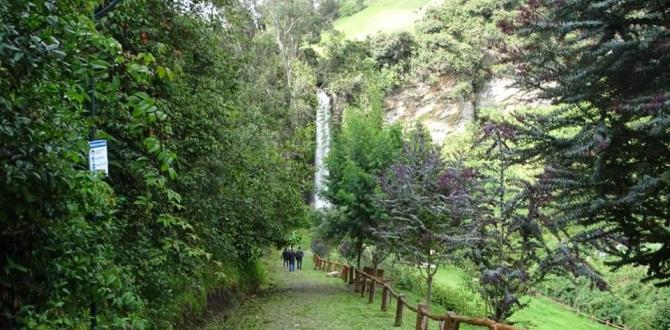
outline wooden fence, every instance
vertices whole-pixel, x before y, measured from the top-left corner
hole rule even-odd
[[[340,263],[324,259],[314,254],[314,268],[320,270],[328,272],[338,271],[342,280],[349,284],[354,284],[354,292],[359,292],[361,297],[368,295],[368,303],[374,303],[377,287],[382,288],[381,301],[381,311],[387,311],[392,298],[396,300],[395,319],[394,326],[401,326],[403,322],[403,314],[405,309],[408,309],[416,314],[416,330],[428,330],[429,320],[437,321],[437,330],[458,330],[461,324],[466,324],[483,327],[493,330],[518,330],[518,328],[509,325],[501,324],[489,319],[465,317],[456,314],[452,312],[448,312],[444,315],[436,315],[428,312],[426,304],[422,303],[415,306],[410,304],[405,300],[404,295],[394,291],[389,282],[379,277],[379,273],[374,275],[350,266]]]

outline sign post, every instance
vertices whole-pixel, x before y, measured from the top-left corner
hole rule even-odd
[[[103,171],[107,177],[109,175],[109,171],[107,151],[107,140],[95,140],[93,141],[89,141],[89,171],[94,172]]]

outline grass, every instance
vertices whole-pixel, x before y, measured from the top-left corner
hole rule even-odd
[[[340,18],[334,22],[334,28],[339,31],[343,32],[348,39],[363,39],[369,35],[379,32],[412,31],[414,24],[420,17],[420,9],[431,2],[431,0],[377,0],[375,1],[370,1],[365,9],[351,16]]]
[[[414,329],[414,313],[406,310],[403,327],[393,327],[395,303],[392,303],[387,312],[380,311],[380,301],[377,297],[374,304],[368,304],[367,299],[355,294],[338,278],[327,278],[323,272],[312,270],[311,254],[305,257],[303,270],[290,273],[281,267],[281,260],[273,255],[264,260],[270,282],[260,293],[227,315],[220,315],[208,323],[202,330],[245,329],[399,329],[407,330]]]
[[[588,330],[593,329],[612,330],[613,328],[606,326],[583,317],[563,308],[559,305],[544,298],[540,297],[531,297],[526,301],[530,305],[514,314],[511,320],[522,322],[521,324],[526,324],[530,322],[529,328],[542,330],[547,329],[554,329],[569,328],[572,330]]]
[[[574,313],[549,300],[539,297],[530,297],[523,301],[530,304],[527,307],[517,312],[512,316],[511,320],[517,322],[522,326],[531,329],[546,330],[570,328],[572,330],[611,330],[611,328]],[[448,266],[438,271],[435,280],[436,285],[442,285],[456,287],[467,277],[463,271],[457,267],[453,266]]]

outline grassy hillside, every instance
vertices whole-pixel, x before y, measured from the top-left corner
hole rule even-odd
[[[530,305],[515,314],[512,319],[524,326],[528,325],[532,329],[542,330],[559,329],[569,327],[574,330],[581,330],[600,329],[605,330],[610,328],[583,317],[563,308],[559,305],[555,303],[540,297],[529,297],[526,302]],[[465,275],[461,269],[453,266],[448,266],[438,271],[435,280],[435,284],[453,287],[459,287]]]
[[[370,1],[365,9],[351,16],[341,18],[334,22],[335,29],[344,33],[348,39],[363,39],[367,36],[381,31],[388,32],[406,30],[411,30],[415,21],[421,17],[423,7],[435,1],[433,0],[377,0]]]

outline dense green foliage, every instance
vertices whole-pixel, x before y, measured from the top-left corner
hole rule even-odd
[[[509,53],[518,71],[518,81],[524,88],[541,91],[539,96],[565,105],[550,113],[518,116],[515,127],[518,139],[525,142],[518,152],[518,157],[522,162],[536,161],[546,166],[544,185],[552,201],[552,217],[563,223],[562,228],[581,228],[580,233],[565,231],[565,238],[577,243],[589,244],[616,257],[608,263],[615,267],[628,264],[646,266],[649,280],[655,280],[658,285],[670,285],[670,244],[668,196],[670,189],[668,164],[670,160],[670,138],[668,90],[670,86],[670,54],[668,50],[670,5],[666,2],[625,0],[593,2],[585,1],[530,1],[520,12],[517,20],[503,26],[510,30],[516,30],[521,44]]]
[[[449,311],[453,311],[461,315],[472,316],[479,316],[484,315],[485,306],[476,289],[460,285],[449,286],[435,283],[432,294],[432,302],[438,304]],[[415,269],[394,265],[390,265],[385,270],[385,277],[392,279],[394,288],[405,289],[425,296],[427,289],[425,278],[418,273]],[[446,267],[441,269],[448,271]]]
[[[95,307],[97,325],[104,328],[167,328],[179,321],[185,310],[202,311],[208,291],[223,287],[233,289],[255,284],[256,262],[264,247],[282,243],[287,234],[305,218],[304,196],[311,182],[312,139],[311,116],[306,112],[314,97],[314,79],[309,70],[297,70],[301,86],[286,86],[275,43],[256,24],[250,11],[232,2],[219,5],[207,2],[187,6],[159,0],[124,1],[99,22],[91,19],[97,1],[48,1],[37,4],[21,1],[0,1],[0,160],[2,176],[0,187],[0,258],[3,264],[0,279],[0,328],[82,328],[89,322],[89,305]],[[97,128],[92,137],[109,140],[110,177],[87,172],[87,139],[92,126]],[[259,97],[265,95],[294,95],[296,107],[284,98]],[[94,102],[89,93],[95,93],[97,113],[88,112]]]
[[[631,266],[625,266],[615,272],[608,272],[603,269],[604,277],[608,279],[609,291],[601,291],[593,289],[588,281],[584,279],[573,281],[563,278],[550,278],[545,282],[534,288],[543,294],[599,318],[620,324],[624,324],[633,329],[667,329],[667,323],[660,321],[668,316],[667,301],[670,296],[670,288],[658,288],[639,281],[644,276],[643,271]]]
[[[412,67],[411,71],[415,76],[412,80],[434,82],[440,75],[449,75],[457,80],[457,85],[452,88],[450,92],[452,96],[470,100],[499,69],[495,65],[498,61],[498,48],[507,43],[509,38],[497,27],[497,23],[514,15],[514,10],[518,5],[519,1],[513,0],[472,0],[468,1],[456,0],[447,0],[443,4],[427,13],[421,21],[417,24],[416,39],[417,46],[411,61]]]

